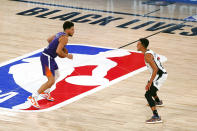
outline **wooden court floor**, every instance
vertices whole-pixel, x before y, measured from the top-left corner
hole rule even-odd
[[[149,130],[154,131],[197,131],[197,125],[197,50],[197,22],[193,22],[183,21],[183,19],[197,14],[197,5],[183,4],[174,4],[166,6],[143,5],[141,2],[146,0],[59,0],[33,0],[19,1],[1,0],[0,9],[0,63],[4,62],[47,46],[46,38],[54,34],[62,29],[63,20],[53,18],[62,14],[78,11],[79,15],[67,19],[70,20],[90,14],[94,14],[99,15],[104,18],[110,16],[118,19],[102,25],[96,23],[94,18],[89,18],[89,22],[75,22],[75,33],[73,37],[69,39],[69,43],[74,43],[117,48],[146,36],[154,35],[149,37],[150,43],[150,49],[168,58],[164,65],[169,75],[167,80],[158,94],[166,106],[157,109],[165,123],[149,125],[145,124],[145,120],[151,116],[151,110],[146,105],[146,101],[144,97],[146,83],[149,78],[149,72],[145,71],[95,93],[81,99],[75,102],[55,110],[46,112],[30,113],[15,112],[0,109],[0,131],[43,131],[47,130],[52,131],[141,131]],[[39,14],[33,15],[17,14],[37,7],[40,8],[47,8],[48,10]],[[136,50],[136,42],[122,49]],[[52,14],[38,17],[37,16],[55,10],[61,10]],[[171,24],[176,27],[159,28],[159,27]],[[161,26],[155,28],[156,24]],[[164,32],[160,31],[170,28]],[[131,25],[132,20],[136,20]]]

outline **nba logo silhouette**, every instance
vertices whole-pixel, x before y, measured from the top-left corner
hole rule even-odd
[[[46,81],[46,77],[42,75],[42,71],[40,61],[40,55],[43,49],[41,49],[30,54],[23,56],[0,65],[0,72],[1,76],[0,87],[0,107],[12,110],[27,111],[46,111],[55,109],[63,106],[95,92],[104,88],[111,87],[109,86],[113,84],[129,77],[146,69],[144,61],[144,55],[138,52],[125,50],[91,46],[75,44],[71,44],[66,47],[70,53],[72,53],[74,57],[72,61],[66,58],[55,58],[59,68],[60,76],[56,81],[56,84],[52,88],[51,95],[56,99],[52,103],[46,100],[41,97],[38,98],[38,102],[41,108],[38,110],[31,106],[27,99],[33,92],[38,90],[42,84]],[[160,55],[161,62],[166,61],[166,57]]]

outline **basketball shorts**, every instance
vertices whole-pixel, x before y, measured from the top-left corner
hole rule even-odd
[[[153,84],[159,91],[160,88],[166,80],[168,75],[167,73],[163,73],[161,74],[157,74],[154,80],[153,79]]]
[[[55,76],[55,70],[59,69],[58,68],[58,66],[54,58],[50,57],[48,54],[44,53],[42,53],[41,57],[40,55],[41,66],[42,64],[43,75],[47,76],[48,77],[52,76],[51,75]]]

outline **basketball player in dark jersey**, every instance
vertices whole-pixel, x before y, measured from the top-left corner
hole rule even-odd
[[[74,25],[72,22],[66,21],[63,25],[63,32],[60,32],[48,38],[47,40],[49,44],[47,48],[45,48],[40,57],[41,65],[42,65],[43,75],[47,77],[48,81],[41,86],[38,91],[36,91],[32,94],[33,95],[28,97],[28,100],[31,104],[33,106],[36,108],[40,108],[39,104],[37,103],[37,99],[40,94],[43,98],[44,98],[50,101],[54,101],[54,97],[53,99],[50,94],[50,89],[55,82],[55,81],[58,77],[59,73],[58,72],[58,66],[55,60],[56,57],[58,56],[62,58],[67,58],[71,59],[73,58],[72,54],[68,54],[68,50],[64,47],[67,45],[69,36],[73,36],[74,32]]]
[[[145,63],[151,74],[151,77],[148,82],[145,88],[146,89],[145,98],[146,98],[148,103],[152,110],[153,114],[154,115],[150,118],[152,119],[147,120],[146,123],[160,123],[162,122],[161,118],[158,114],[157,109],[156,111],[156,106],[162,106],[163,104],[163,103],[159,98],[157,95],[157,91],[159,90],[161,86],[167,78],[167,73],[165,69],[163,67],[160,61],[160,57],[155,53],[152,50],[148,49],[147,48],[149,44],[149,43],[148,39],[142,38],[141,38],[138,43],[137,46],[137,50],[142,52],[144,55]],[[154,97],[154,101],[153,99]]]

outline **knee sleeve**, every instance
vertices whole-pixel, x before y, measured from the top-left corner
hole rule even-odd
[[[149,91],[150,91],[150,95],[154,97],[158,94],[157,93],[158,89],[152,84]]]
[[[145,94],[145,98],[147,99],[147,103],[148,102],[150,107],[151,107],[155,106],[155,102],[152,97],[150,91],[147,91]]]

